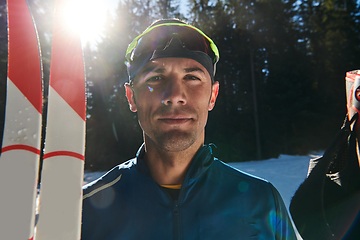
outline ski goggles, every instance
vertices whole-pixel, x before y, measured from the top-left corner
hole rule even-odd
[[[219,59],[219,52],[214,42],[200,30],[193,26],[183,23],[163,23],[151,27],[147,29],[130,43],[126,52],[127,65],[130,81],[136,75],[147,62],[157,58],[168,57],[181,57],[194,59],[202,64],[208,71],[212,79],[215,74],[216,68],[216,64]],[[169,47],[169,45],[176,45],[171,42],[180,42],[180,47]]]

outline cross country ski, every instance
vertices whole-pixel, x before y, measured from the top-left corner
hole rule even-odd
[[[84,167],[85,127],[85,81],[81,42],[79,34],[71,31],[63,24],[62,14],[69,0],[60,0],[56,2],[55,18],[53,36],[46,132],[46,145],[44,151],[38,220],[35,229],[35,203],[37,190],[39,167],[39,158],[41,151],[42,95],[42,74],[40,50],[35,25],[27,4],[26,0],[8,0],[8,36],[9,41],[6,113],[3,142],[0,160],[0,191],[7,193],[2,195],[0,209],[0,227],[1,239],[14,240],[55,239],[80,240],[83,172]],[[12,177],[15,172],[22,177],[16,178]],[[68,176],[65,180],[61,177],[64,173]]]
[[[54,22],[50,76],[48,104],[45,146],[40,193],[39,217],[35,235],[35,240],[55,240],[59,239],[74,240],[80,240],[82,197],[82,189],[84,165],[85,143],[85,84],[84,67],[80,35],[67,27],[63,22],[62,16],[71,0],[56,0]],[[66,180],[61,176],[66,175]]]
[[[0,165],[0,191],[4,194],[1,194],[0,215],[0,227],[1,239],[14,240],[33,239],[33,232],[35,217],[35,200],[36,198],[39,163],[41,132],[42,106],[42,77],[41,60],[36,29],[31,15],[25,0],[7,0],[8,12],[8,63],[6,109],[3,142],[1,150]],[[15,172],[18,177],[14,177]]]

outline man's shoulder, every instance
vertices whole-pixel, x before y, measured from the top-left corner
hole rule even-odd
[[[247,192],[249,197],[252,193],[252,196],[256,196],[257,199],[261,196],[262,200],[266,201],[271,202],[276,205],[282,202],[282,198],[276,188],[268,181],[259,177],[250,174],[235,168],[215,158],[214,165],[214,171],[220,172],[221,183],[230,187],[236,185],[238,190],[243,193],[243,192]]]
[[[254,183],[254,184],[258,184],[268,186],[269,184],[270,183],[266,180],[235,168],[224,162],[220,160],[215,158],[214,165],[215,169],[217,169],[217,170],[225,173],[228,178],[238,179],[241,180]]]
[[[84,199],[93,195],[107,188],[112,186],[118,182],[119,182],[122,177],[122,175],[127,173],[133,170],[136,164],[136,158],[129,160],[113,168],[97,179],[83,186],[83,189]]]

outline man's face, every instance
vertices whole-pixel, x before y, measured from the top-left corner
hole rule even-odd
[[[144,67],[137,75],[134,81],[133,87],[126,85],[126,93],[129,103],[131,111],[137,112],[139,123],[143,131],[145,143],[150,142],[167,151],[181,151],[186,149],[194,144],[202,145],[204,141],[204,129],[207,121],[208,111],[213,110],[218,93],[219,85],[217,81],[212,85],[210,76],[206,69],[199,63],[195,60],[184,58],[160,58],[147,63]]]

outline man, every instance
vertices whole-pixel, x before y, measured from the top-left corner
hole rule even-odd
[[[220,55],[213,41],[198,29],[179,20],[161,20],[154,23],[130,44],[126,54],[130,82],[125,85],[130,110],[137,113],[139,123],[143,131],[144,144],[140,148],[135,158],[114,168],[102,177],[84,188],[82,240],[99,239],[103,240],[124,239],[255,239],[296,239],[293,229],[283,202],[277,190],[269,183],[236,170],[216,159],[213,155],[210,146],[204,145],[205,127],[209,111],[214,107],[219,89],[219,83],[214,80],[215,68]]]

